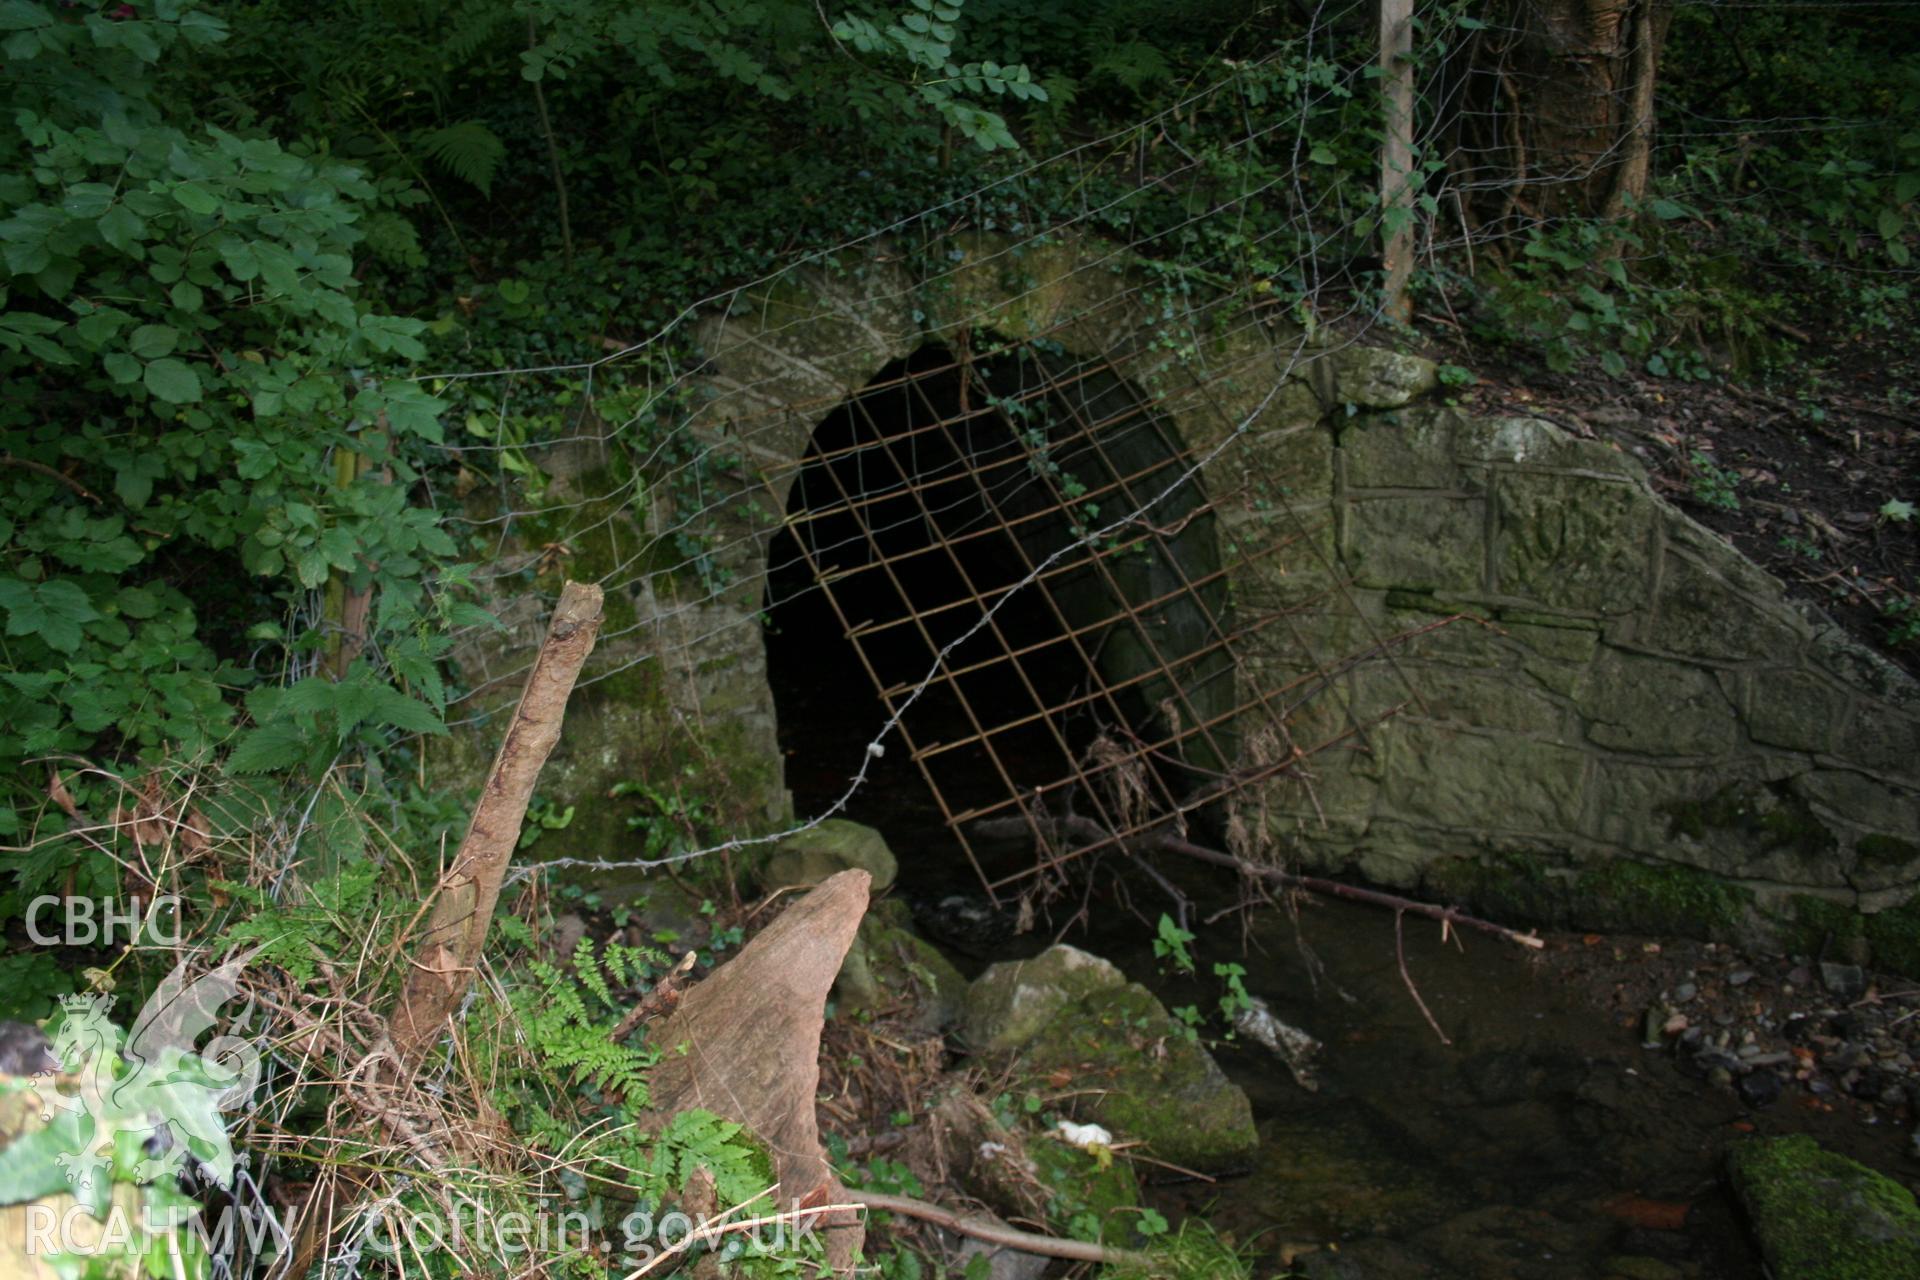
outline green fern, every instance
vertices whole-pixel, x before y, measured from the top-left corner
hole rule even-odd
[[[414,140],[421,152],[447,172],[479,189],[484,194],[491,195],[491,184],[505,155],[506,146],[488,126],[478,121],[468,120],[417,134]]]
[[[612,1041],[611,1032],[618,1016],[617,1004],[598,965],[591,942],[584,939],[577,947],[570,970],[540,960],[527,967],[532,984],[515,993],[513,1002],[520,1015],[531,1046],[547,1067],[599,1090],[621,1094],[631,1108],[645,1107],[648,1098],[646,1072],[658,1057],[657,1051],[629,1049]]]
[[[648,1168],[650,1177],[675,1189],[682,1188],[696,1169],[704,1167],[712,1174],[717,1193],[725,1204],[738,1204],[760,1194],[773,1180],[771,1165],[765,1153],[746,1136],[742,1126],[701,1109],[677,1113],[655,1137]]]
[[[515,16],[515,6],[505,0],[477,0],[463,6],[447,21],[445,51],[448,59],[456,64],[464,64],[470,61],[493,36],[503,28],[507,20]]]
[[[372,917],[378,867],[369,861],[344,867],[337,875],[311,882],[305,889],[305,903],[293,907],[277,903],[260,890],[239,883],[221,882],[220,888],[238,904],[254,907],[253,913],[232,925],[225,933],[222,947],[231,948],[247,942],[260,944],[259,961],[278,965],[303,984],[317,975],[316,956],[351,955],[364,940],[365,921]]]
[[[1109,76],[1130,91],[1137,93],[1172,78],[1172,70],[1163,51],[1153,45],[1137,40],[1131,40],[1105,49],[1093,60],[1092,70],[1095,74]]]

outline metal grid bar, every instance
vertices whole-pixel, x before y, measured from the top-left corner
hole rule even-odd
[[[1210,681],[1246,679],[1245,641],[1288,616],[1283,610],[1233,621],[1220,590],[1231,573],[1298,542],[1307,525],[1233,540],[1232,553],[1190,568],[1175,543],[1200,520],[1212,527],[1219,509],[1188,477],[1185,490],[1171,483],[1198,460],[1110,358],[1062,364],[1037,357],[1015,364],[1009,351],[978,356],[963,342],[955,353],[901,363],[834,408],[847,434],[815,442],[801,460],[759,475],[769,494],[789,490],[785,525],[890,716],[931,686],[945,688],[959,712],[961,736],[929,739],[900,723],[906,747],[990,896],[1038,871],[1127,838],[1298,764],[1305,755],[1285,731],[1288,695],[1332,679],[1323,667],[1278,685],[1197,696]],[[1014,811],[1041,853],[1034,867],[995,879],[984,873],[967,824]],[[1078,508],[1104,498],[1139,514],[1123,540],[1076,545]],[[1288,748],[1282,759],[1236,770],[1229,729],[1243,730],[1250,716],[1264,718]],[[959,804],[944,761],[962,749],[980,751],[1000,795]],[[909,680],[885,680],[883,651],[903,627],[936,658],[929,673]],[[1114,559],[1143,545],[1173,574],[1174,584],[1144,595],[1115,572]],[[1106,841],[1058,849],[1052,807],[1069,800],[1111,835]],[[1009,630],[998,613],[1011,594],[1030,587],[1042,628],[1036,637]],[[1040,734],[1059,756],[1039,778],[1006,748],[1020,733]],[[1102,646],[1123,628],[1143,656],[1137,669],[1109,676],[1101,669]],[[1154,616],[1183,609],[1202,640],[1168,645],[1155,636]],[[937,567],[956,584],[937,599],[916,599],[907,579]],[[968,654],[944,652],[932,625],[971,624]],[[980,676],[1000,679],[1010,695],[985,705],[968,684]],[[1163,718],[1127,708],[1126,696],[1145,702],[1148,689],[1165,689]],[[1094,714],[1102,753],[1068,727],[1070,716]],[[1189,508],[1162,524],[1153,519],[1156,493]],[[1090,467],[1089,482],[1056,474],[1059,458]],[[982,363],[1019,372],[1012,385],[996,385]],[[922,527],[921,539],[896,539],[888,520]],[[1190,791],[1164,766],[1211,778]],[[877,587],[899,606],[893,611],[856,593]],[[1221,768],[1208,770],[1183,759],[1196,746]],[[1006,583],[983,557],[993,554],[1013,563]],[[1056,528],[1061,547],[1043,559],[1037,552]],[[831,552],[859,551],[863,563],[839,565]],[[1130,437],[1133,451],[1124,467],[1113,446]],[[1041,661],[1080,671],[1064,682]],[[1088,612],[1090,583],[1107,604]],[[1039,417],[1038,433],[1015,424]]]

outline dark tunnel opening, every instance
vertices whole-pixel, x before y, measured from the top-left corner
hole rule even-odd
[[[1169,690],[1144,674],[1111,683],[1115,657],[1144,647],[1131,639],[1158,627],[1185,650],[1203,650],[1205,637],[1180,639],[1161,614],[1195,628],[1194,614],[1215,626],[1222,601],[1164,603],[1152,617],[1133,618],[1118,601],[1158,599],[1150,548],[1112,549],[1113,564],[1093,561],[1076,543],[1104,509],[1117,515],[1179,458],[1163,434],[1131,421],[1103,443],[1132,450],[1119,461],[1091,444],[1095,431],[1086,412],[1069,424],[1056,380],[1030,351],[971,361],[931,344],[881,370],[867,388],[819,422],[788,496],[786,525],[770,543],[766,606],[768,663],[795,812],[817,815],[842,796],[887,717],[904,704],[901,734],[890,735],[844,815],[884,831],[914,892],[978,889],[976,876],[947,819],[1072,779],[1101,735],[1147,739]],[[965,841],[990,879],[1033,860],[1032,841],[1025,838]],[[1201,525],[1188,542],[1211,549],[1210,513],[1194,519],[1198,498],[1180,495],[1152,509],[1155,519]],[[1219,685],[1219,663],[1198,657],[1179,674]],[[1072,787],[1051,792],[1051,805],[1075,804]],[[914,760],[909,744],[927,755],[933,786]],[[1009,591],[1040,572],[1046,585]],[[908,705],[905,699],[930,675],[938,676]]]

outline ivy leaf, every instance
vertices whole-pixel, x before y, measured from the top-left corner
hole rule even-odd
[[[1915,504],[1902,499],[1890,498],[1879,510],[1879,514],[1884,518],[1903,524],[1911,521],[1915,513]]]
[[[158,399],[175,404],[197,402],[202,398],[202,389],[198,373],[183,361],[170,357],[156,360],[146,366],[144,377],[145,387]]]

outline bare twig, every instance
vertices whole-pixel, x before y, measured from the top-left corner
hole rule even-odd
[[[84,499],[97,504],[101,502],[100,498],[71,477],[48,465],[34,460],[17,457],[9,453],[0,453],[0,467],[13,467],[28,470],[41,475],[65,486]]]
[[[1452,1042],[1442,1029],[1421,996],[1406,966],[1404,947],[1403,927],[1404,911],[1395,914],[1396,958],[1400,974],[1407,989],[1429,1025],[1443,1044],[1451,1046]]]
[[[1140,1252],[1118,1249],[1098,1244],[1041,1235],[1020,1230],[978,1215],[965,1214],[907,1197],[862,1190],[848,1190],[843,1197],[868,1208],[896,1213],[932,1223],[971,1238],[1036,1255],[1113,1265],[1146,1266],[1151,1256]]]

